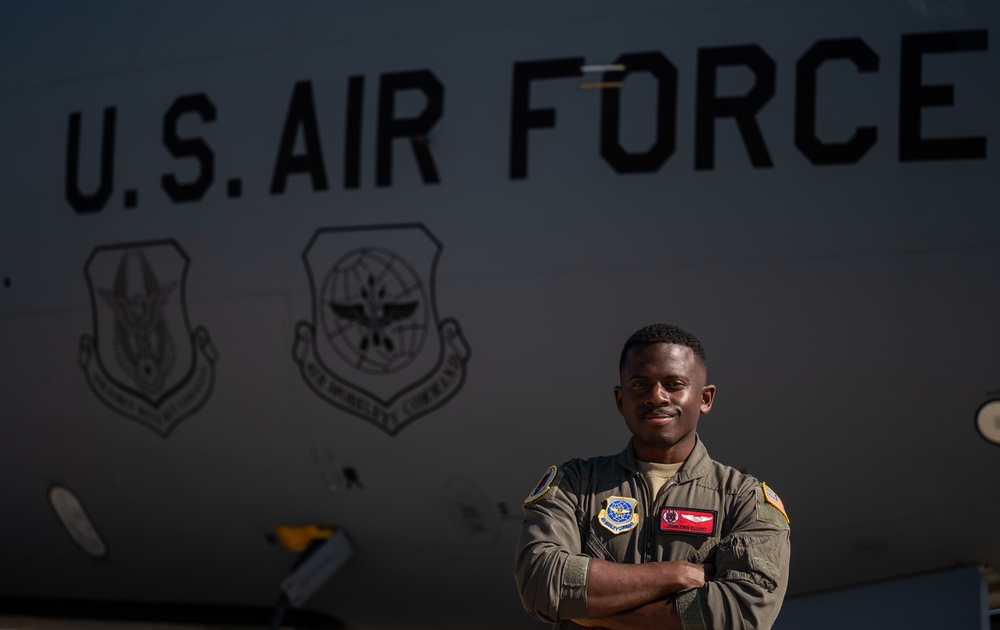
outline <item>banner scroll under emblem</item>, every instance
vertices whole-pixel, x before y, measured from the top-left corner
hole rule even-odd
[[[185,302],[185,281],[189,259],[176,242],[170,240],[99,247],[94,249],[84,268],[89,289],[93,316],[93,334],[81,336],[78,362],[92,391],[107,406],[121,415],[136,421],[166,438],[181,421],[195,413],[208,400],[214,385],[217,354],[204,327],[190,329]]]
[[[442,245],[422,224],[318,229],[303,252],[313,300],[313,320],[297,324],[293,355],[305,381],[316,394],[334,406],[366,420],[393,436],[414,420],[444,405],[459,391],[464,381],[469,348],[455,319],[439,320],[435,303],[434,276]]]

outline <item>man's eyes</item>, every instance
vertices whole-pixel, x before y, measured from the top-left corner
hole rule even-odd
[[[685,387],[685,383],[682,381],[668,381],[663,383],[663,387],[670,390],[676,390]],[[650,383],[643,381],[634,381],[631,385],[633,389],[645,389],[650,387]]]

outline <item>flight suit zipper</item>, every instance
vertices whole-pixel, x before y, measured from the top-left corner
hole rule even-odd
[[[651,552],[652,542],[649,524],[652,522],[650,508],[651,502],[650,497],[651,491],[645,476],[641,474],[637,474],[642,487],[643,511],[647,519],[647,523],[643,528],[643,535],[641,557],[643,563],[651,561]]]
[[[648,483],[644,475],[640,474],[638,476],[642,483],[644,504],[643,508],[648,520],[647,525],[644,529],[642,558],[643,563],[652,561],[653,538],[654,534],[657,530],[659,515],[654,513],[652,507],[660,505],[660,497],[665,497],[665,494],[672,486],[677,485],[675,480],[672,478],[667,481],[660,490],[654,500],[650,500],[651,491]]]

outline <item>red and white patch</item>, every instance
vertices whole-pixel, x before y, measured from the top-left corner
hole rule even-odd
[[[659,531],[664,532],[706,536],[711,536],[715,533],[717,517],[717,512],[713,510],[699,510],[677,507],[665,507],[660,509]]]
[[[540,497],[547,492],[551,484],[557,473],[557,466],[550,466],[544,474],[536,486],[527,497],[524,501],[526,503],[532,502]]]

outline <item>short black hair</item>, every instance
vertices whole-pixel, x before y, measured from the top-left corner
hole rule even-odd
[[[637,346],[644,346],[659,343],[675,344],[690,347],[696,357],[707,369],[707,358],[701,341],[692,334],[672,324],[656,323],[641,328],[631,335],[625,343],[621,353],[619,369],[624,369],[626,355],[631,348]]]

